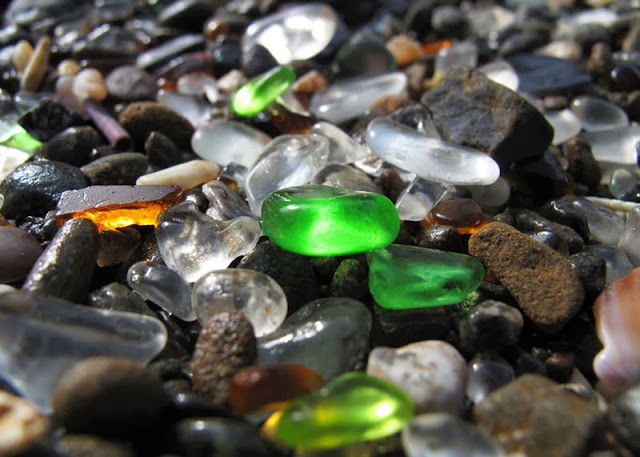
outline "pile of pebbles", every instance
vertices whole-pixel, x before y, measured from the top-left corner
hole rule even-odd
[[[230,107],[231,94],[247,80],[278,65],[273,53],[259,44],[243,48],[242,37],[250,23],[287,5],[276,0],[153,0],[13,0],[5,10],[0,36],[0,166],[0,292],[17,289],[97,308],[132,312],[160,319],[168,331],[167,345],[147,366],[119,357],[95,357],[79,362],[60,379],[52,400],[54,415],[46,419],[16,393],[2,360],[15,349],[1,336],[0,379],[0,455],[43,456],[408,456],[429,455],[628,456],[640,454],[640,384],[626,378],[622,390],[599,384],[592,362],[603,346],[597,335],[592,304],[608,284],[630,272],[635,263],[633,240],[622,243],[598,217],[602,211],[588,196],[626,214],[640,201],[640,180],[635,159],[619,163],[603,160],[587,135],[576,136],[594,117],[596,125],[618,122],[600,118],[598,108],[577,120],[553,122],[554,114],[566,112],[578,95],[613,102],[630,121],[640,120],[640,9],[632,2],[552,0],[472,3],[441,0],[329,1],[339,20],[334,37],[324,51],[309,60],[291,62],[302,103],[337,80],[394,71],[406,73],[409,83],[406,95],[379,97],[363,115],[338,125],[363,144],[369,121],[387,115],[418,129],[428,107],[439,135],[448,141],[488,152],[502,168],[504,201],[479,200],[489,223],[476,234],[463,234],[450,225],[421,226],[418,221],[403,221],[397,243],[475,255],[489,271],[482,285],[463,304],[402,311],[380,308],[369,294],[365,255],[313,258],[290,253],[263,238],[254,250],[231,265],[268,273],[286,293],[290,314],[318,298],[345,297],[365,303],[371,317],[369,343],[347,370],[362,370],[392,381],[409,391],[420,415],[399,436],[324,452],[285,449],[259,433],[262,417],[233,415],[227,403],[227,384],[234,372],[256,360],[256,338],[247,320],[234,313],[219,314],[206,325],[184,322],[132,292],[126,282],[128,267],[139,261],[163,262],[152,227],[134,227],[100,233],[86,220],[73,220],[58,230],[54,212],[62,192],[94,185],[133,185],[143,174],[197,159],[191,141],[196,129],[215,119],[234,119],[274,137],[291,131],[267,113],[239,119]],[[395,202],[413,178],[402,170],[372,161],[324,172],[321,183],[382,193]],[[175,73],[199,73],[212,87],[187,100],[166,102],[158,94],[182,89]],[[510,63],[509,76],[517,75],[524,98],[492,82],[477,68],[501,59]],[[27,132],[43,144],[25,162],[6,140],[17,114]],[[461,51],[462,67],[439,71],[436,55],[463,42],[474,46],[470,56]],[[103,130],[77,101],[80,94],[96,102],[120,124]],[[348,340],[327,338],[327,344],[308,347],[308,358],[330,358],[346,349]],[[199,186],[182,193],[204,212],[209,203]],[[617,344],[634,353],[640,349],[624,332],[640,333],[627,325]],[[227,165],[220,173],[228,183],[243,179],[242,169]],[[454,200],[478,196],[460,185],[448,196]],[[59,81],[75,73],[82,76],[70,93]],[[634,123],[616,135],[623,138],[638,136]],[[597,136],[599,148],[621,147]],[[0,333],[8,318],[0,308]],[[629,181],[623,191],[615,191],[623,177]],[[25,358],[31,357],[28,346],[18,349]],[[452,219],[466,220],[459,209]],[[350,331],[363,333],[356,321]]]

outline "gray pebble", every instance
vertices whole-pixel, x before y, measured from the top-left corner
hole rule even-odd
[[[118,153],[97,159],[80,168],[92,185],[135,185],[137,178],[146,173],[149,162],[149,158],[145,155],[140,153]]]

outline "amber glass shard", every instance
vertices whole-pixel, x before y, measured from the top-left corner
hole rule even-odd
[[[91,186],[83,189],[66,191],[62,195],[58,203],[56,214],[56,220],[59,227],[72,218],[84,218],[92,220],[100,231],[107,230],[112,230],[133,225],[155,225],[157,217],[161,212],[177,203],[180,198],[180,188],[175,186]]]
[[[478,204],[474,201],[470,199],[458,199],[456,200],[446,200],[434,206],[428,215],[420,224],[424,227],[428,227],[434,225],[449,225],[454,227],[462,234],[471,234],[476,232],[490,221],[491,217],[484,213]]]
[[[422,45],[422,50],[427,54],[433,54],[437,53],[441,49],[447,49],[451,47],[451,42],[447,40],[441,40],[443,41],[438,41],[427,43]]]
[[[4,216],[0,213],[0,226],[7,226],[11,225],[9,223]]]
[[[237,372],[231,380],[229,391],[229,402],[233,410],[241,415],[260,411],[272,411],[282,407],[288,402],[296,398],[320,387],[325,384],[324,379],[313,370],[303,365],[293,364],[284,364],[280,365],[248,367]]]

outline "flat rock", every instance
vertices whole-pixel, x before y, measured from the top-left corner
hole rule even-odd
[[[149,159],[145,154],[137,153],[118,153],[97,159],[81,168],[82,172],[86,175],[92,185],[134,185],[139,177],[145,174],[149,163]]]
[[[8,226],[0,226],[0,284],[16,281],[22,279],[27,275],[42,252],[40,244],[35,237],[26,231],[16,227]]]
[[[491,270],[516,299],[524,312],[540,329],[549,332],[555,332],[561,329],[578,311],[584,301],[584,291],[580,278],[567,259],[547,246],[534,240],[508,225],[498,222],[492,222],[471,236],[469,242],[469,253],[479,258],[487,269]]]
[[[71,219],[56,234],[47,248],[38,259],[23,284],[23,289],[34,294],[45,295],[69,300],[78,303],[83,303],[86,299],[92,278],[98,254],[99,244],[97,227],[90,220],[84,219]]]
[[[110,96],[123,101],[132,101],[151,100],[155,99],[157,88],[154,78],[147,72],[132,65],[119,67],[110,72],[105,81]]]
[[[447,72],[442,83],[425,94],[420,101],[433,112],[433,119],[444,140],[484,151],[497,161],[503,167],[524,158],[541,155],[551,143],[553,136],[553,129],[540,112],[521,96],[501,85],[492,81],[478,71],[452,69]]]
[[[601,414],[595,404],[580,398],[549,379],[536,374],[526,374],[493,392],[474,409],[474,421],[478,426],[491,434],[503,447],[509,455],[526,455],[530,457],[580,457],[587,449],[587,444],[593,430],[598,424]]]
[[[193,127],[189,121],[181,115],[172,109],[159,103],[153,102],[136,102],[131,104],[120,114],[119,119],[120,124],[129,132],[137,145],[142,146],[151,132],[156,131],[160,131],[175,143],[178,147],[189,149],[192,136],[194,132]]]

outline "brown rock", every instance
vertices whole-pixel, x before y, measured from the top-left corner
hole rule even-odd
[[[56,453],[62,457],[135,457],[135,453],[128,447],[118,442],[108,441],[92,435],[66,435],[56,442],[55,448]]]
[[[223,312],[215,315],[205,324],[199,334],[191,364],[193,389],[197,392],[205,394],[212,398],[217,405],[227,403],[230,380],[237,370],[253,363],[257,354],[257,347],[256,338],[251,323],[240,313]]]
[[[445,140],[484,151],[496,160],[503,167],[525,158],[540,156],[552,142],[553,129],[540,112],[521,96],[501,85],[490,80],[479,71],[454,69],[447,72],[441,84],[424,94],[421,100],[432,112],[435,124]]]
[[[513,295],[524,312],[540,329],[549,332],[555,332],[561,329],[578,311],[584,301],[584,291],[580,278],[567,259],[547,246],[534,240],[508,225],[498,222],[492,222],[471,236],[469,242],[469,253],[479,258],[483,263]]]
[[[139,231],[132,227],[126,227],[116,230],[105,230],[99,233],[99,249],[97,259],[97,265],[100,267],[106,267],[116,265],[129,259],[140,244],[141,236]]]
[[[159,103],[153,102],[137,102],[131,104],[120,114],[119,119],[120,124],[130,133],[136,144],[141,148],[151,132],[156,131],[160,131],[169,138],[179,147],[189,149],[191,137],[194,131],[193,127],[189,121],[181,115],[172,109]]]
[[[601,172],[599,164],[593,155],[590,144],[585,140],[579,137],[576,137],[568,141],[567,146],[568,171],[574,178],[578,182],[587,186],[590,192],[596,192],[601,180]]]
[[[0,284],[12,282],[22,279],[27,275],[42,252],[42,248],[34,236],[22,229],[10,226],[0,226]]]
[[[132,436],[141,431],[152,429],[158,422],[161,412],[169,403],[160,379],[148,372],[142,364],[121,357],[102,356],[85,359],[75,364],[63,374],[53,394],[53,410],[61,425],[71,432],[84,433],[93,433],[103,436]]]
[[[24,399],[0,390],[0,456],[12,456],[28,449],[37,442],[45,435],[49,428],[49,422],[46,417],[40,414],[36,407]]]
[[[599,422],[601,415],[597,406],[563,389],[560,385],[538,374],[526,374],[491,393],[484,401],[475,407],[474,414],[476,424],[491,434],[503,447],[508,454],[525,455],[529,457],[565,457],[582,456],[587,448],[588,441]]]

